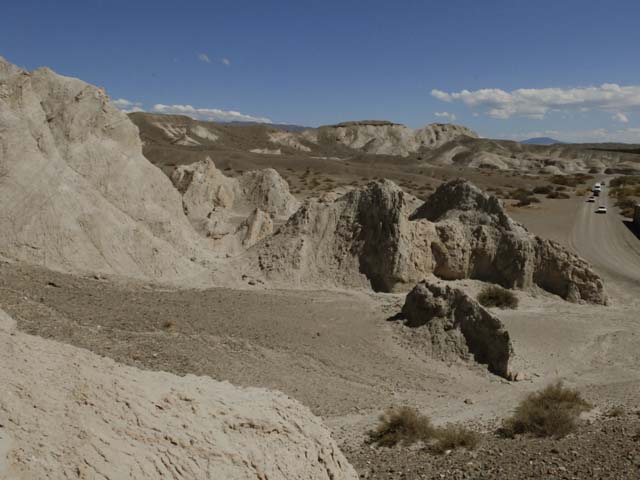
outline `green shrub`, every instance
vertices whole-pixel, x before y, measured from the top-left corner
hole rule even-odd
[[[563,386],[561,381],[546,387],[540,391],[529,394],[517,407],[512,417],[506,419],[501,430],[502,435],[510,437],[520,434],[529,434],[540,437],[562,437],[576,430],[579,414],[591,409],[591,405],[583,399],[578,391]]]
[[[435,434],[435,428],[433,427],[429,418],[421,414],[415,409],[409,407],[391,408],[379,418],[380,423],[374,430],[369,431],[369,441],[380,446],[391,447],[399,444],[404,445],[410,445],[419,441],[427,442],[433,438]]]
[[[518,298],[513,292],[497,285],[488,285],[478,295],[477,299],[484,307],[496,307],[504,309],[515,309],[518,305]]]

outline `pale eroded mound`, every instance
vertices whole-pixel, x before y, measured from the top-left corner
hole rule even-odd
[[[199,232],[215,241],[214,248],[220,251],[237,251],[252,245],[273,232],[273,220],[285,221],[299,207],[299,203],[289,191],[288,183],[273,169],[265,169],[246,172],[235,178],[226,176],[217,168],[212,160],[208,158],[203,161],[177,167],[171,177],[174,184],[182,196],[183,208],[190,221]]]
[[[436,148],[460,137],[477,137],[476,133],[466,127],[450,124],[431,124],[419,129],[414,130],[403,125],[377,121],[368,122],[351,122],[329,126],[325,126],[315,130],[309,130],[301,133],[299,137],[310,143],[336,144],[373,154],[378,154],[407,156],[422,149],[431,149]]]
[[[159,279],[170,279],[195,275],[203,270],[193,260],[204,257],[199,238],[183,214],[180,196],[166,176],[143,157],[138,131],[125,114],[115,108],[103,91],[79,80],[58,75],[45,68],[26,73],[0,58],[0,237],[0,254],[63,271],[89,271]]]
[[[31,478],[45,479],[74,478],[144,478],[281,479],[357,479],[356,474],[319,420],[305,407],[281,393],[255,388],[239,388],[227,383],[190,375],[180,377],[162,372],[147,372],[121,365],[84,350],[16,332],[10,318],[0,310],[0,447],[0,479]]]

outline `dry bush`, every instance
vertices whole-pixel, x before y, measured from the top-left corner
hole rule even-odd
[[[622,176],[614,178],[610,182],[610,187],[617,187],[635,185],[640,185],[640,176],[636,175],[631,175],[627,176]]]
[[[165,320],[162,325],[162,328],[165,330],[169,330],[174,328],[175,326],[175,322],[172,320]]]
[[[625,411],[623,407],[619,405],[614,407],[613,407],[606,413],[607,417],[614,418],[620,417],[624,415]]]
[[[533,191],[521,188],[517,188],[510,193],[511,198],[514,199],[520,199],[529,197],[533,195]]]
[[[551,185],[547,185],[545,186],[539,186],[534,188],[533,191],[534,194],[550,194],[553,190],[553,186]]]
[[[546,195],[546,198],[553,199],[568,199],[572,197],[568,194],[560,191],[553,191]]]
[[[513,292],[497,285],[488,285],[478,294],[477,299],[482,306],[489,307],[497,307],[503,309],[514,309],[518,307],[518,298]]]
[[[437,429],[436,434],[437,441],[430,448],[436,453],[444,453],[449,450],[453,450],[457,448],[465,448],[468,450],[472,450],[476,448],[480,442],[480,436],[478,433],[458,425],[448,425],[445,427]]]
[[[512,437],[519,434],[529,434],[539,437],[553,437],[560,438],[576,430],[579,414],[591,409],[591,405],[583,399],[578,391],[563,386],[561,381],[546,387],[540,391],[529,394],[518,406],[513,415],[504,422],[501,432],[504,436]]]
[[[380,416],[380,423],[375,429],[368,432],[370,442],[379,446],[392,447],[397,445],[408,446],[418,442],[423,442],[433,453],[441,453],[458,448],[474,449],[480,443],[480,435],[459,425],[450,425],[440,428],[433,427],[429,418],[421,414],[415,409],[408,407],[391,408],[384,414]]]
[[[528,197],[520,199],[515,205],[519,207],[528,206],[534,203],[540,203],[540,201],[538,198],[531,196],[533,197]]]
[[[432,425],[430,419],[411,407],[401,407],[390,409],[384,414],[379,417],[380,423],[374,430],[369,431],[369,441],[380,446],[391,447],[399,444],[404,445],[410,445],[419,441],[427,442],[433,438],[435,434],[435,429]]]
[[[591,175],[580,173],[570,175],[555,175],[551,177],[551,183],[558,185],[572,187],[576,187],[589,181],[595,178]]]

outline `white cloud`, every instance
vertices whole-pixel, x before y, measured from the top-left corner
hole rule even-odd
[[[139,111],[143,111],[142,106],[144,105],[140,102],[133,102],[123,98],[122,98],[111,101],[119,110],[120,110],[126,113],[136,112]]]
[[[612,117],[613,120],[623,123],[627,123],[630,121],[629,120],[626,114],[622,112],[616,112]]]
[[[221,60],[221,61],[224,65],[229,66],[231,63],[229,59],[225,57],[224,56]]]
[[[615,130],[610,130],[602,128],[589,130],[567,131],[548,130],[540,131],[532,131],[515,134],[507,136],[514,140],[521,140],[529,138],[542,137],[552,137],[558,140],[571,143],[588,143],[605,142],[628,143],[640,143],[640,127],[631,127]]]
[[[581,112],[592,111],[618,112],[625,111],[640,111],[640,85],[622,86],[615,84],[604,84],[594,87],[564,88],[519,89],[507,92],[501,89],[481,89],[473,91],[465,90],[450,93],[435,89],[431,91],[431,95],[437,99],[448,103],[459,102],[473,109],[483,109],[487,115],[493,118],[506,119],[515,116],[521,116],[538,119],[543,118],[549,111],[560,111],[564,112],[577,111]]]
[[[206,53],[198,53],[197,56],[198,60],[199,60],[204,63],[211,63],[211,61],[209,57]]]
[[[153,106],[153,111],[160,113],[171,114],[186,115],[198,120],[217,121],[225,122],[232,121],[245,121],[263,123],[272,123],[271,119],[264,117],[257,117],[245,114],[235,111],[228,111],[212,108],[197,108],[190,105],[171,105],[157,104]]]
[[[451,121],[455,121],[457,119],[456,118],[455,114],[448,112],[445,111],[441,112],[435,112],[434,114],[436,117],[443,118],[447,119]]]

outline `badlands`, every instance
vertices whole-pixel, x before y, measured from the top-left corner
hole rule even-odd
[[[601,202],[611,208],[608,215],[595,215],[585,196],[592,184],[640,171],[640,156],[630,148],[592,145],[528,145],[479,138],[467,128],[439,123],[415,130],[385,121],[359,121],[296,131],[261,125],[234,125],[202,122],[179,116],[119,112],[103,90],[44,68],[28,72],[0,59],[0,374],[0,478],[114,478],[313,479],[400,478],[637,478],[640,474],[640,241],[604,191]],[[581,417],[577,430],[564,438],[501,437],[495,433],[524,397],[557,380],[579,390],[593,407]],[[369,443],[367,435],[387,408],[409,406],[423,413],[439,426],[462,425],[480,435],[479,446],[435,455],[422,446],[384,448]],[[490,285],[498,285],[519,300],[517,309],[486,308],[476,299]]]

